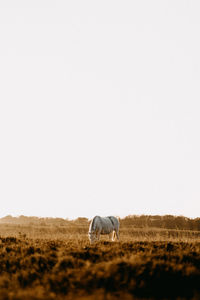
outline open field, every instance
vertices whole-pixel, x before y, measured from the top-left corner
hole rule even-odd
[[[106,299],[200,299],[200,231],[150,228],[135,228],[127,225],[120,228],[120,242],[110,242],[107,237],[102,238],[100,242],[90,245],[87,235],[88,223],[82,224],[69,224],[65,226],[41,225],[0,224],[0,299],[93,299],[97,300]]]

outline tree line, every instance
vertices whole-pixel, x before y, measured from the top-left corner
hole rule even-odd
[[[163,215],[165,216],[155,215],[129,215],[124,218],[120,218],[120,226],[124,227],[143,228],[159,228],[185,230],[193,230],[200,231],[200,218],[191,219],[183,216]],[[88,226],[90,220],[84,217],[80,217],[74,220],[65,219],[61,218],[47,218],[31,217],[23,216],[15,217],[8,215],[0,219],[0,223],[13,224],[31,225],[38,226]]]
[[[130,215],[120,220],[122,225],[127,226],[132,226],[136,228],[163,228],[168,229],[189,230],[193,230],[200,231],[200,218],[191,219],[183,216],[179,216],[167,215],[162,216],[158,215]]]

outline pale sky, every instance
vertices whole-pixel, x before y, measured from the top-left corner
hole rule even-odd
[[[200,2],[191,0],[153,1],[108,1],[58,1],[33,0],[17,1],[0,0],[0,201],[1,205],[0,216],[9,214],[72,218],[80,216],[91,217],[95,215],[111,215],[124,216],[132,214],[163,214],[184,215],[190,217],[200,217],[200,8]]]

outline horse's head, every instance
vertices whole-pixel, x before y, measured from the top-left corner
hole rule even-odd
[[[88,234],[91,245],[96,239],[95,233],[93,231],[89,231]]]

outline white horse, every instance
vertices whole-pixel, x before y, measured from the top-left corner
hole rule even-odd
[[[89,231],[88,233],[90,242],[92,243],[96,240],[99,240],[100,236],[100,234],[109,234],[109,237],[112,233],[112,240],[114,240],[115,233],[119,241],[119,222],[117,218],[113,216],[105,217],[95,216],[92,220],[89,227]]]

